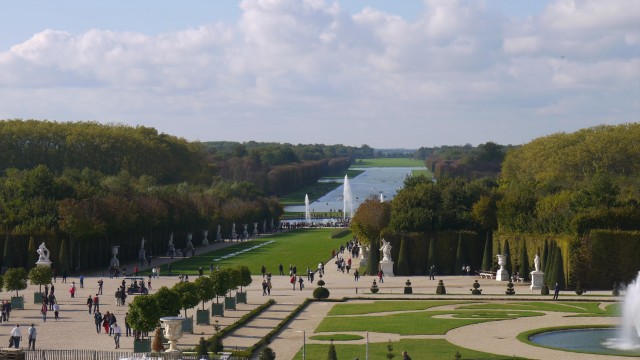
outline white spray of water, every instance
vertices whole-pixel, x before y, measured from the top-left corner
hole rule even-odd
[[[311,223],[311,217],[310,210],[309,199],[308,194],[305,194],[305,221],[309,226]]]
[[[623,350],[627,350],[640,349],[640,271],[635,280],[630,284],[628,286],[623,304],[622,313],[622,323],[618,330],[618,337],[615,339],[609,339],[604,345],[608,347]]]
[[[345,175],[343,189],[343,219],[347,219],[347,212],[349,213],[349,217],[353,217],[353,202],[351,189],[347,175]]]

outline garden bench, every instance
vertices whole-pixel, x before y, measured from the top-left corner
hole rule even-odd
[[[487,271],[478,271],[477,273],[481,278],[494,279],[496,275],[495,272]]]

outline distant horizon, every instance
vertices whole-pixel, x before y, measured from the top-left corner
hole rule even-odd
[[[50,119],[63,122],[88,121],[146,126],[192,141],[215,141],[342,144],[378,148],[410,148],[489,143],[520,145],[545,135],[597,126],[634,122],[640,120],[640,2],[636,0],[462,0],[406,0],[399,2],[380,0],[271,0],[160,2],[150,0],[97,2],[32,0],[5,3],[0,18],[0,119]]]

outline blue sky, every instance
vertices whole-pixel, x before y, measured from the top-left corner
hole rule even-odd
[[[542,135],[597,125],[639,121],[640,109],[640,2],[632,0],[499,0],[351,1],[289,0],[203,1],[173,2],[148,0],[95,2],[79,1],[26,1],[4,3],[0,19],[0,118],[30,118],[63,121],[88,120],[150,126],[192,140],[220,140],[369,145],[375,147],[412,147],[487,142],[520,144]]]

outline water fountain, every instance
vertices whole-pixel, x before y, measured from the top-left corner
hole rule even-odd
[[[305,221],[308,227],[311,223],[311,216],[310,212],[309,199],[308,194],[305,194]]]
[[[622,323],[618,330],[618,337],[615,339],[610,339],[605,345],[612,348],[624,350],[640,349],[640,271],[636,278],[632,283],[628,285],[622,309]]]
[[[345,175],[343,187],[343,220],[347,218],[347,212],[349,213],[349,217],[353,217],[353,203],[351,187],[349,183],[348,177],[349,176]]]

